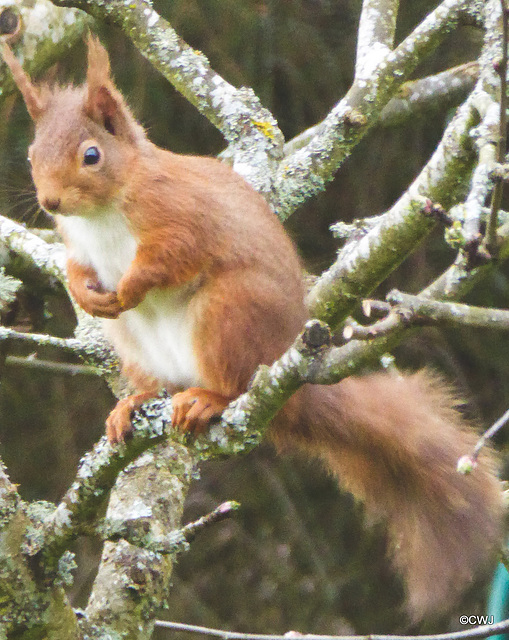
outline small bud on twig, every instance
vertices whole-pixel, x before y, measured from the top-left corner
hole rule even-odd
[[[464,455],[458,460],[457,465],[457,471],[463,475],[467,475],[471,473],[477,466],[477,462],[472,456],[468,455]]]

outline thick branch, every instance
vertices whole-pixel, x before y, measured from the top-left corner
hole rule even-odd
[[[457,105],[464,99],[474,86],[479,74],[479,66],[477,62],[469,62],[434,75],[407,82],[403,84],[395,97],[391,99],[380,115],[379,125],[386,127],[398,125],[423,114],[439,111],[443,111]]]
[[[44,527],[31,541],[27,548],[31,555],[36,555],[42,562],[41,569],[51,575],[55,570],[58,560],[71,540],[75,539],[95,519],[98,509],[114,485],[121,470],[134,460],[142,453],[162,440],[165,422],[165,417],[152,415],[150,423],[144,428],[139,425],[133,437],[125,446],[111,447],[104,436],[91,452],[87,453],[80,462],[76,479],[52,514],[45,519]]]
[[[156,553],[130,544],[124,540],[117,543],[107,542],[104,547],[100,566],[81,626],[90,625],[102,628],[103,637],[120,637],[132,640],[144,640],[151,636],[156,611],[165,605],[170,586],[170,581],[173,559],[171,555]],[[173,443],[163,443],[141,456],[120,475],[111,496],[106,516],[107,521],[129,526],[133,531],[143,532],[144,539],[156,539],[161,537],[161,531],[174,531],[179,527],[185,498],[195,470],[196,459],[184,446]]]
[[[399,6],[399,0],[364,0],[362,8],[358,32],[356,67],[354,76],[358,79],[362,78],[366,79],[374,70],[383,59],[392,49],[395,35],[397,15]]]

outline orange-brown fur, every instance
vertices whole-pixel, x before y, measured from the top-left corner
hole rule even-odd
[[[174,395],[174,425],[180,428],[200,430],[245,388],[258,365],[276,360],[291,344],[307,317],[300,263],[290,240],[262,197],[229,168],[214,159],[177,155],[153,146],[133,118],[111,80],[107,53],[96,40],[90,39],[87,84],[81,87],[56,88],[43,98],[25,76],[10,52],[6,57],[36,124],[36,137],[30,151],[35,183],[42,206],[51,204],[64,222],[67,214],[82,216],[92,223],[109,207],[119,211],[137,243],[134,258],[119,280],[115,291],[106,289],[94,269],[73,256],[73,241],[66,240],[70,253],[68,272],[70,289],[79,304],[90,313],[108,318],[122,318],[127,309],[137,310],[152,291],[173,291],[184,285],[189,301],[185,315],[192,328],[192,344],[200,385]],[[462,420],[448,386],[428,373],[401,376],[376,374],[325,387],[304,386],[275,419],[270,436],[280,449],[297,448],[321,459],[345,487],[365,503],[368,517],[388,519],[395,565],[406,577],[409,613],[416,619],[445,610],[480,567],[486,564],[500,537],[501,501],[491,454],[484,454],[474,474],[461,477],[454,469],[459,456],[471,450],[475,437]],[[123,368],[139,393],[119,403],[108,420],[108,436],[112,442],[121,440],[129,429],[131,411],[159,389],[172,386],[173,380],[160,378],[128,358]],[[102,161],[94,168],[84,166],[83,148],[98,146]],[[118,346],[132,339],[124,326],[115,333]]]

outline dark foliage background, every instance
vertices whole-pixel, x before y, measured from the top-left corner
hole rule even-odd
[[[278,458],[267,445],[248,456],[207,463],[189,496],[186,519],[194,519],[228,498],[242,502],[242,510],[230,520],[202,534],[176,568],[169,619],[252,632],[284,632],[292,628],[305,632],[328,633],[403,630],[407,624],[398,610],[402,590],[384,558],[383,528],[364,528],[361,509],[313,464],[293,457]],[[157,0],[154,5],[192,46],[205,52],[214,67],[233,84],[251,86],[278,119],[287,139],[320,120],[346,91],[352,79],[360,0]],[[80,457],[102,434],[104,420],[114,400],[103,381],[88,375],[70,376],[16,366],[1,357],[17,353],[7,345],[0,354],[0,453],[26,499],[57,500],[71,481]],[[398,198],[434,150],[450,113],[441,112],[415,119],[400,128],[374,130],[358,147],[325,193],[294,214],[288,226],[312,272],[318,273],[333,260],[337,246],[328,229],[331,223],[381,213]],[[404,367],[432,366],[455,382],[468,400],[467,412],[481,425],[488,425],[507,408],[509,355],[505,335],[486,331],[428,329],[407,340],[397,352],[398,364]],[[224,146],[220,135],[144,60],[122,34],[99,24],[96,29],[109,48],[117,81],[154,142],[178,152],[216,155]],[[21,101],[13,98],[0,113],[0,211],[35,226],[51,226],[37,211],[25,158],[32,130]],[[26,285],[19,300],[2,321],[29,329],[70,336],[73,325],[72,309],[60,292],[43,295],[38,283]],[[436,233],[381,288],[380,295],[393,286],[415,293],[437,275],[455,256]],[[422,76],[477,57],[483,33],[463,26],[416,73]],[[99,544],[88,539],[76,546],[81,562],[72,596],[81,603],[94,576]],[[507,271],[501,270],[470,297],[473,303],[509,307]],[[404,36],[435,4],[426,0],[402,1],[398,39]],[[55,71],[63,81],[83,77],[83,46],[79,46]],[[471,614],[481,609],[484,592],[479,586],[461,612]],[[39,351],[39,358],[63,359],[61,354]],[[156,638],[170,637],[168,632],[158,631]],[[443,631],[451,621],[441,621]]]

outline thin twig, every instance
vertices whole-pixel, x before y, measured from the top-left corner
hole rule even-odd
[[[230,516],[232,512],[238,510],[241,505],[237,502],[232,500],[223,503],[207,515],[201,517],[197,520],[186,525],[180,530],[187,542],[191,542],[200,531],[209,525],[214,524],[223,520]]]
[[[368,326],[359,324],[355,320],[351,319],[348,320],[343,330],[343,338],[347,341],[353,338],[359,340],[369,339],[389,333],[398,325],[400,318],[398,311],[393,309],[386,317]]]
[[[83,375],[103,375],[102,370],[95,366],[70,363],[58,362],[39,359],[31,355],[26,357],[8,355],[5,359],[5,365],[48,371],[54,373],[59,373],[73,376],[78,374]]]
[[[165,555],[173,555],[189,549],[189,543],[195,539],[196,535],[212,524],[216,524],[227,518],[241,506],[237,501],[228,501],[223,503],[211,512],[188,524],[179,529],[173,530],[166,534],[155,533],[146,527],[147,521],[146,515],[136,519],[116,521],[110,521],[106,518],[104,522],[98,526],[96,530],[103,539],[113,541],[124,539],[132,544],[149,551]]]
[[[476,444],[473,452],[472,457],[475,462],[481,450],[488,440],[492,438],[509,420],[509,408],[489,429],[484,432]]]
[[[46,334],[26,333],[17,331],[8,327],[0,326],[0,342],[7,340],[28,343],[42,347],[51,346],[78,355],[84,355],[86,352],[84,344],[80,340],[73,338],[60,338]]]
[[[228,640],[287,640],[291,639],[310,640],[462,640],[470,638],[485,638],[505,632],[509,629],[509,619],[492,625],[483,625],[462,631],[431,635],[406,636],[402,635],[378,635],[374,634],[364,635],[346,635],[342,636],[303,634],[291,631],[283,635],[240,633],[180,623],[157,620],[155,626],[176,631],[183,631],[219,637]]]
[[[507,116],[506,112],[507,106],[507,53],[509,37],[508,12],[506,7],[505,0],[501,0],[503,32],[502,49],[502,57],[497,70],[500,77],[500,106],[499,129],[499,138],[497,144],[497,161],[502,164],[505,160],[506,142]],[[501,206],[503,190],[503,183],[500,179],[496,184],[492,194],[491,205],[491,212],[486,233],[486,247],[491,255],[495,255],[497,249],[496,242],[496,232],[498,212]]]
[[[505,330],[509,330],[509,310],[503,309],[496,309],[451,302],[445,302],[427,298],[427,296],[406,294],[394,289],[387,294],[387,301],[401,312],[406,313],[405,319],[411,323],[436,323],[450,325],[458,325]]]

